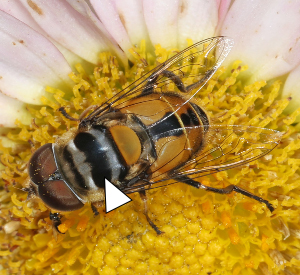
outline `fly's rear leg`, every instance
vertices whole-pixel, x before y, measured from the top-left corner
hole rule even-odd
[[[271,203],[258,196],[257,196],[246,190],[242,189],[242,188],[235,185],[230,185],[224,188],[215,188],[204,185],[187,177],[184,177],[177,180],[190,185],[199,189],[202,189],[216,193],[223,194],[229,194],[233,192],[234,191],[248,197],[258,201],[258,202],[263,203],[267,206],[270,211],[273,212],[274,208]]]
[[[140,191],[139,193],[142,200],[144,204],[144,215],[145,215],[147,220],[151,227],[155,230],[158,235],[162,234],[163,233],[165,232],[160,231],[156,225],[152,222],[148,215],[148,211],[147,198],[145,191]]]

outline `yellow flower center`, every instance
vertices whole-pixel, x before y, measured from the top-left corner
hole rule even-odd
[[[49,211],[38,198],[27,199],[27,193],[13,187],[22,188],[28,179],[26,166],[33,151],[46,143],[54,143],[56,138],[71,128],[79,126],[77,122],[68,119],[57,109],[63,105],[69,115],[77,119],[89,105],[99,105],[155,66],[157,61],[164,61],[174,50],[168,51],[157,45],[154,56],[146,52],[144,41],[139,48],[132,49],[131,53],[137,60],[132,67],[121,69],[117,59],[109,53],[102,53],[92,74],[87,73],[80,64],[76,66],[77,72],[70,75],[74,85],[72,93],[47,86],[47,91],[53,95],[53,100],[43,98],[44,107],[27,106],[34,119],[29,127],[17,122],[18,127],[6,136],[18,144],[12,148],[1,147],[1,162],[4,166],[1,177],[2,189],[0,193],[2,230],[0,234],[0,265],[3,269],[0,273],[40,274],[41,269],[46,274],[226,274],[276,274],[285,270],[299,275],[299,212],[299,158],[300,140],[298,135],[299,125],[293,124],[299,112],[286,116],[282,113],[288,103],[288,99],[277,99],[281,83],[277,81],[270,83],[260,81],[245,86],[240,74],[248,68],[239,61],[235,62],[230,69],[221,68],[196,96],[197,104],[205,109],[215,124],[230,125],[248,125],[275,129],[285,132],[282,143],[268,155],[247,165],[201,178],[201,183],[217,188],[234,184],[270,201],[276,210],[271,214],[265,205],[237,193],[226,195],[210,193],[182,184],[176,184],[148,192],[150,217],[164,234],[158,236],[148,223],[143,213],[142,203],[138,195],[131,194],[133,201],[106,215],[104,208],[99,208],[100,214],[96,218],[88,205],[79,210],[65,214],[59,229],[66,234],[59,234],[57,240],[52,236],[52,224],[49,218]]]

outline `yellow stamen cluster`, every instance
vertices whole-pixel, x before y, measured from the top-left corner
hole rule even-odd
[[[26,166],[32,152],[45,143],[54,142],[56,137],[73,127],[77,127],[77,123],[64,117],[57,109],[62,106],[76,119],[89,105],[99,105],[150,69],[154,67],[157,60],[165,60],[170,52],[156,46],[156,57],[146,52],[143,42],[140,48],[133,49],[132,54],[137,60],[133,67],[121,70],[116,58],[107,53],[101,53],[99,65],[89,74],[79,64],[70,77],[74,82],[73,91],[62,91],[47,86],[47,91],[53,95],[53,100],[43,98],[44,107],[27,106],[34,118],[30,127],[17,122],[18,127],[6,136],[16,143],[12,148],[1,147],[1,163],[5,166],[1,174],[0,207],[0,275],[9,274],[142,274],[231,274],[235,275],[262,274],[279,274],[296,275],[300,273],[300,213],[299,209],[300,203],[300,144],[299,125],[293,123],[300,110],[286,117],[283,113],[289,99],[277,99],[281,84],[279,80],[269,83],[262,81],[244,85],[241,75],[247,68],[237,61],[233,64],[230,72],[221,68],[195,98],[199,105],[204,107],[215,124],[246,125],[276,129],[285,133],[280,145],[268,155],[247,165],[201,178],[203,184],[218,188],[236,184],[270,201],[276,209],[272,214],[265,205],[237,193],[226,195],[210,193],[181,184],[172,185],[148,192],[150,217],[164,234],[158,236],[147,222],[143,212],[143,205],[138,195],[131,194],[133,201],[106,215],[103,207],[99,209],[100,215],[94,217],[89,205],[77,211],[66,213],[59,228],[64,233],[54,237],[48,209],[38,198],[27,200],[27,194],[18,189],[24,187],[28,177]]]

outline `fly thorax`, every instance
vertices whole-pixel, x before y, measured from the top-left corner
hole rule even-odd
[[[55,146],[55,152],[59,167],[62,175],[72,188],[78,192],[78,190],[99,190],[99,188],[104,188],[104,179],[107,179],[116,185],[120,185],[125,181],[129,180],[145,170],[152,156],[152,149],[149,144],[149,138],[142,125],[131,115],[126,115],[122,114],[112,113],[108,120],[107,116],[103,116],[103,120],[99,118],[98,122],[87,131],[78,132],[73,139],[68,142],[65,147],[59,146]]]

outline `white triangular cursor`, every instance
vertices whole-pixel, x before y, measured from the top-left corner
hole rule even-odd
[[[105,197],[106,213],[107,213],[131,201],[132,201],[126,194],[119,190],[116,186],[106,179],[105,180]]]

